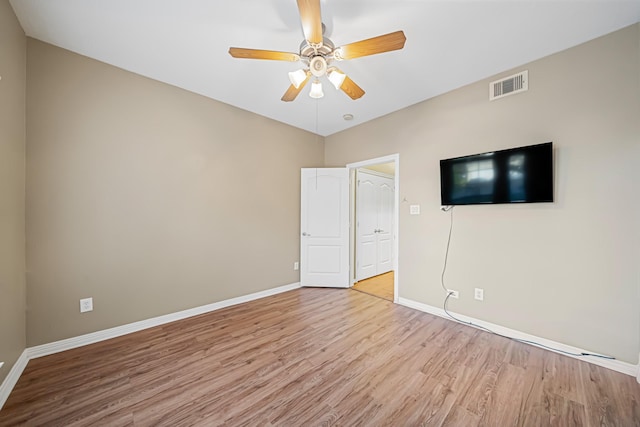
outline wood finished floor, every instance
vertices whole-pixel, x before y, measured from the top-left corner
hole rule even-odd
[[[640,385],[632,377],[494,335],[351,290],[304,288],[30,361],[0,414],[0,425],[59,426],[218,426],[310,426],[319,425],[364,426],[640,426]]]
[[[394,295],[394,271],[384,273],[358,282],[354,284],[353,289],[391,301],[393,301]]]

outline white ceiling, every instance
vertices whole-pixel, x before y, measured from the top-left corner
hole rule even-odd
[[[319,100],[310,99],[306,87],[294,102],[286,103],[279,100],[289,85],[287,72],[300,68],[300,64],[277,61],[234,59],[227,53],[230,46],[296,52],[303,38],[295,0],[10,0],[26,35],[101,61],[324,136],[329,135],[479,80],[592,39],[640,21],[640,0],[623,1],[611,0],[587,1],[575,0],[499,1],[469,0],[465,1],[393,0],[321,0],[323,21],[327,27],[326,34],[337,46],[403,29],[408,39],[403,50],[345,61],[339,67],[367,92],[361,99],[354,101],[323,80],[325,96]],[[352,122],[342,119],[346,113],[354,114]]]

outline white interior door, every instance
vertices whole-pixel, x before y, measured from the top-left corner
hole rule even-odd
[[[374,181],[375,176],[357,171],[356,196],[356,221],[357,247],[356,251],[357,261],[356,280],[362,280],[376,275],[377,265],[377,185]]]
[[[301,172],[301,241],[300,281],[302,286],[337,287],[347,288],[349,284],[349,181],[347,168],[329,168],[311,169],[303,168]]]
[[[394,179],[362,171],[358,171],[356,195],[357,202],[356,207],[356,233],[357,237],[356,254],[357,259],[356,268],[356,280],[361,280],[393,270],[393,226],[395,197],[394,196]]]

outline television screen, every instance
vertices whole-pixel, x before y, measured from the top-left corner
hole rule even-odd
[[[523,203],[553,202],[553,175],[552,142],[449,159],[440,160],[441,196],[441,205],[448,205]]]

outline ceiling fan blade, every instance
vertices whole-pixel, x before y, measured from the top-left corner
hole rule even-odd
[[[275,51],[267,50],[251,49],[234,47],[230,47],[229,52],[230,55],[235,58],[250,59],[277,60],[284,61],[296,62],[300,60],[300,56],[294,53]]]
[[[404,46],[406,39],[403,31],[397,31],[395,32],[356,42],[339,47],[334,53],[336,59],[351,59],[371,55],[402,49]]]
[[[300,92],[305,86],[306,84],[309,80],[311,76],[311,72],[307,72],[307,76],[305,80],[302,81],[302,82],[297,89],[293,84],[289,86],[289,87],[281,99],[281,100],[286,102],[290,102],[296,99],[296,98]]]
[[[320,0],[297,0],[298,7],[304,35],[306,40],[311,44],[318,44],[323,43],[322,24],[320,4]]]
[[[340,89],[344,92],[351,98],[354,100],[358,99],[364,95],[365,91],[360,87],[352,80],[346,75]]]

